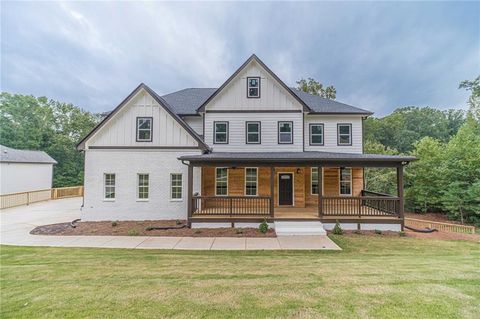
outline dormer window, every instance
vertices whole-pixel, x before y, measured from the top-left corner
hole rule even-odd
[[[138,117],[137,120],[136,142],[151,142],[152,140],[152,124],[153,118],[151,117]]]
[[[250,98],[260,98],[260,77],[247,77],[247,97]]]

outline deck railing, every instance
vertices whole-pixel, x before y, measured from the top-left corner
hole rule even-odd
[[[192,204],[193,216],[198,215],[261,215],[268,216],[271,212],[271,198],[267,196],[223,196],[219,197],[207,196],[194,196],[192,199],[193,203]]]
[[[26,192],[20,192],[16,193],[4,194],[0,195],[0,209],[8,208],[13,207],[24,205],[28,205],[32,203],[54,199],[58,199],[62,198],[71,197],[83,196],[84,188],[83,186],[77,186],[73,187],[67,187],[47,189],[38,190]]]
[[[451,232],[464,233],[471,234],[475,234],[475,227],[473,226],[439,222],[425,220],[410,218],[405,218],[405,225],[416,228],[425,228],[436,229],[440,231]]]

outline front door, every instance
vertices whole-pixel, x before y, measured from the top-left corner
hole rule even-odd
[[[279,205],[293,205],[293,174],[291,173],[280,173],[279,176]]]

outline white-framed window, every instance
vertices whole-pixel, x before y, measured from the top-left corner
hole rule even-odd
[[[315,123],[316,124],[311,123],[313,124],[310,124],[310,145],[315,145],[320,146],[324,145],[324,125]]]
[[[137,176],[137,199],[140,200],[148,200],[149,198],[149,174],[143,173],[138,173]]]
[[[182,174],[180,173],[172,173],[170,176],[171,195],[171,199],[174,200],[181,200],[182,198]]]
[[[293,142],[293,122],[291,121],[282,121],[278,122],[278,143],[281,144],[292,144]]]
[[[352,124],[348,123],[346,124],[338,124],[337,127],[337,133],[338,137],[337,144],[340,146],[351,146],[352,144]]]
[[[318,174],[318,168],[316,167],[312,167],[311,170],[311,194],[314,195],[318,195],[319,193]]]
[[[258,195],[257,191],[258,187],[257,188],[258,182],[258,169],[256,168],[247,168],[249,167],[245,168],[245,195],[248,196],[256,196]]]
[[[255,121],[251,121],[253,122],[246,122],[246,143],[249,144],[260,144],[261,142],[261,122]]]
[[[340,179],[339,186],[339,191],[340,195],[344,195],[349,196],[347,195],[352,195],[352,172],[351,168],[347,168],[343,167],[339,170]]]
[[[226,168],[216,168],[215,185],[215,195],[218,196],[227,196],[228,194],[228,169]]]
[[[152,140],[152,130],[153,118],[151,117],[137,117],[136,136],[136,141],[139,142],[151,142]]]
[[[104,176],[104,199],[107,200],[115,200],[116,191],[115,187],[115,174],[113,173],[105,173]]]
[[[247,98],[260,98],[260,77],[247,77]]]
[[[228,144],[228,131],[229,123],[225,121],[221,122],[214,121],[214,143],[217,144]]]

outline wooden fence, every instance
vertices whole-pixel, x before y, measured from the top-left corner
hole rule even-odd
[[[33,191],[27,192],[23,192],[7,194],[0,195],[0,209],[8,208],[13,207],[24,205],[28,205],[32,203],[54,199],[83,196],[84,188],[83,186],[77,186],[73,187],[67,187],[47,189]]]
[[[475,232],[475,227],[473,226],[454,224],[448,223],[436,222],[424,220],[409,218],[405,218],[405,226],[417,228],[425,228],[436,229],[440,231],[461,233],[474,234]]]

